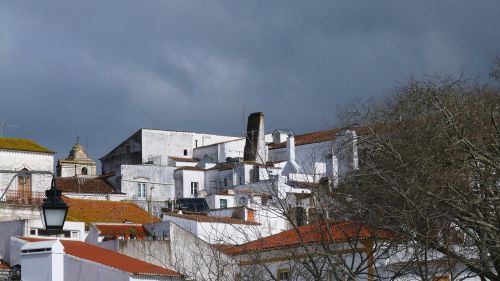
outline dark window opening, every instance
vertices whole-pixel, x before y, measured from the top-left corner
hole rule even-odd
[[[184,156],[187,156],[188,155],[187,150],[188,149],[184,149]]]

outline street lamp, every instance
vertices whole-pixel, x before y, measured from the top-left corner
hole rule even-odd
[[[61,191],[56,189],[55,179],[53,177],[50,190],[45,190],[46,197],[44,200],[42,205],[43,221],[46,230],[62,230],[66,217],[68,209],[68,205],[65,204],[61,197]]]

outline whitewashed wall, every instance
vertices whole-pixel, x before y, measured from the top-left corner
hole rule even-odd
[[[190,198],[199,197],[200,192],[206,191],[205,188],[205,171],[180,170],[174,172],[175,176],[176,183],[176,187],[175,194],[176,198]],[[198,182],[198,194],[191,194],[191,182]]]
[[[151,165],[122,165],[120,170],[121,180],[121,192],[126,193],[126,198],[130,200],[138,200],[136,196],[138,183],[146,183],[146,197],[141,199],[145,200],[157,201],[166,201],[174,198],[174,182],[173,173],[175,168],[171,167]]]
[[[17,190],[18,181],[17,180],[16,171],[20,171],[24,168],[35,173],[31,175],[31,181],[32,191],[37,192],[41,192],[50,188],[51,181],[52,179],[54,159],[53,154],[45,153],[28,152],[12,151],[0,150],[0,170],[3,171],[0,175],[0,195],[7,187],[10,190]],[[34,172],[40,172],[43,174],[38,174]],[[12,173],[7,172],[12,170]]]

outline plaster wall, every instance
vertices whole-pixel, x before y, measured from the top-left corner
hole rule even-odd
[[[204,241],[211,244],[241,244],[261,237],[261,231],[260,226],[256,225],[219,223],[215,222],[200,222],[177,217],[164,215],[163,220],[168,221],[179,226]]]
[[[81,281],[106,281],[110,280],[117,281],[128,281],[132,279],[129,273],[122,271],[93,262],[65,254],[64,257],[64,280]]]
[[[17,190],[18,181],[17,176],[17,172],[23,169],[26,169],[32,172],[31,177],[31,190],[35,192],[40,192],[49,189],[52,179],[54,158],[52,154],[44,153],[24,152],[0,150],[0,194],[2,193],[7,189],[13,191]]]
[[[131,200],[140,200],[144,201],[148,200],[153,201],[164,201],[174,199],[174,180],[173,173],[175,168],[171,167],[151,165],[122,165],[120,170],[121,180],[121,192],[126,193],[126,199]],[[139,197],[137,192],[139,183],[145,183],[146,187],[146,197]]]
[[[37,206],[26,205],[8,204],[0,204],[0,220],[5,220],[20,219],[18,218],[25,219],[35,218],[34,219],[40,218],[40,208]]]
[[[168,156],[185,157],[193,157],[193,150],[195,147],[204,146],[220,142],[236,139],[235,137],[224,136],[208,134],[201,134],[190,132],[167,131],[143,129],[142,132],[142,156],[143,162],[155,157],[161,157],[161,165],[168,165]]]
[[[336,175],[340,177],[353,170],[358,169],[357,135],[354,131],[347,130],[338,134],[335,140],[316,143],[295,146],[296,163],[301,167],[301,173],[311,175],[314,181],[318,181],[322,177]],[[287,147],[269,150],[269,161],[287,161]],[[331,161],[333,154],[335,161],[328,166],[326,161]],[[327,171],[327,165],[329,169],[333,169],[333,171]]]
[[[190,278],[189,280],[219,280],[221,275],[226,280],[231,280],[234,275],[237,268],[235,260],[231,257],[221,252],[212,245],[207,243],[182,227],[175,224],[171,224],[170,231],[171,248],[173,267]]]
[[[99,246],[134,258],[163,267],[169,267],[173,264],[171,259],[170,240],[139,240],[117,239],[101,242],[97,245]]]
[[[235,199],[234,195],[221,195],[211,194],[213,195],[208,195],[205,199],[210,209],[220,209],[221,207],[220,200],[223,199],[227,200],[227,208],[230,208],[235,207]]]
[[[175,170],[176,189],[175,193],[177,198],[190,198],[201,197],[199,195],[206,191],[205,188],[205,171],[180,170],[176,171]],[[198,194],[191,194],[191,182],[198,182]]]

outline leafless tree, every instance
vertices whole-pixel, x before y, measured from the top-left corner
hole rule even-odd
[[[432,280],[436,265],[430,265],[438,260],[442,262],[442,272],[450,275],[453,280],[460,278],[453,269],[460,265],[483,280],[500,280],[500,129],[499,125],[500,103],[500,92],[498,88],[462,78],[449,78],[433,77],[421,81],[411,80],[384,100],[372,103],[347,112],[344,116],[345,123],[354,124],[358,135],[360,170],[344,178],[336,191],[337,197],[349,211],[353,218],[393,230],[403,238],[402,244],[413,244],[410,260],[422,280]],[[491,73],[493,78],[498,74],[498,58],[497,70]]]

